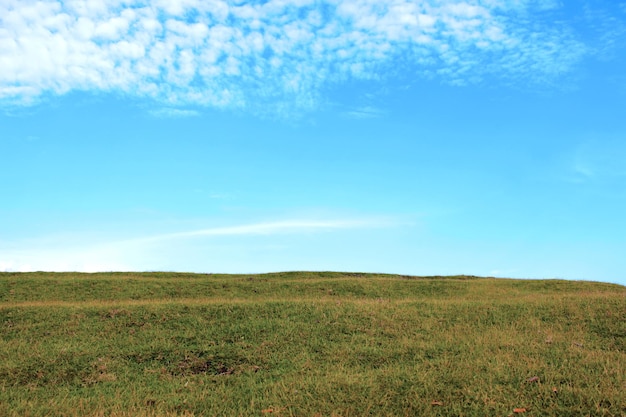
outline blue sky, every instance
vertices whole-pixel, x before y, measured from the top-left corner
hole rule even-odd
[[[9,0],[0,3],[0,271],[50,270],[65,271],[153,270],[245,273],[292,270],[332,270],[415,274],[467,274],[508,277],[580,279],[626,283],[626,1],[479,0],[467,1],[281,0],[261,1],[183,0],[139,1],[131,0],[51,1]]]

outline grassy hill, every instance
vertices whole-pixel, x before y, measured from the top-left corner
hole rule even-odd
[[[549,280],[514,280],[468,277],[418,277],[372,274],[294,272],[257,275],[210,275],[163,273],[0,273],[0,416],[177,416],[404,416],[626,416],[626,287],[611,284]]]

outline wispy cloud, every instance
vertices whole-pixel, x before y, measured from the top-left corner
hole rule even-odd
[[[569,182],[580,183],[584,183],[592,181],[607,181],[618,180],[621,182],[626,176],[626,166],[623,161],[626,161],[626,146],[621,139],[605,139],[601,141],[592,139],[579,143],[571,153],[568,159],[568,175],[565,179]]]
[[[621,54],[626,44],[626,7],[625,3],[611,2],[606,2],[602,8],[594,7],[590,4],[585,4],[582,15],[582,22],[589,36],[589,43],[593,43],[593,53],[602,59],[610,59],[614,58],[616,54]]]
[[[298,235],[354,229],[381,228],[396,226],[397,222],[387,218],[368,218],[362,219],[317,220],[289,220],[200,229],[173,233],[168,233],[109,241],[92,240],[88,238],[56,239],[47,237],[23,243],[16,242],[0,244],[0,271],[31,271],[35,270],[56,271],[75,271],[90,272],[120,270],[141,270],[160,269],[163,261],[158,254],[175,253],[178,258],[177,269],[185,270],[186,253],[200,241],[209,239],[216,243],[220,242],[219,238],[234,237],[240,239],[240,247],[246,247],[246,237],[265,237],[267,244],[271,243],[271,237],[278,235]],[[255,265],[249,265],[252,270]]]
[[[377,118],[381,117],[385,115],[385,111],[373,106],[366,106],[354,109],[344,112],[344,115],[350,118],[359,119],[370,119]]]
[[[165,107],[165,108],[154,109],[149,112],[152,116],[159,118],[178,118],[195,117],[200,115],[200,112],[196,110],[181,109]]]
[[[231,236],[271,235],[289,233],[298,233],[328,231],[343,229],[371,227],[379,227],[383,225],[390,225],[389,221],[369,219],[361,220],[340,220],[320,221],[294,220],[253,224],[225,227],[203,229],[190,231],[157,235],[133,240],[136,242],[152,242],[200,237]]]
[[[29,105],[48,95],[61,95],[71,91],[108,91],[149,98],[173,108],[191,104],[218,107],[266,109],[268,103],[278,106],[303,109],[316,107],[322,87],[349,79],[383,79],[403,70],[425,77],[434,76],[453,84],[478,82],[488,75],[507,81],[538,82],[562,75],[580,60],[587,50],[568,27],[540,17],[548,9],[556,9],[556,2],[536,0],[502,1],[467,1],[401,0],[382,2],[375,0],[272,0],[261,3],[245,3],[222,0],[158,0],[147,3],[139,0],[63,1],[5,0],[0,6],[0,102]]]

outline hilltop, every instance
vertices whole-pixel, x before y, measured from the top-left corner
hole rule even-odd
[[[0,415],[109,415],[113,416],[212,415],[378,416],[425,415],[505,416],[514,414],[551,416],[626,415],[626,288],[618,285],[583,281],[494,279],[469,276],[427,277],[327,272],[293,272],[253,275],[162,273],[88,273],[0,273]]]

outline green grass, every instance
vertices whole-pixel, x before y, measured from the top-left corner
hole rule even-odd
[[[0,416],[364,416],[510,416],[516,408],[526,408],[525,416],[626,416],[626,288],[610,284],[548,280],[511,280],[470,277],[409,277],[392,275],[294,272],[259,275],[205,275],[162,273],[105,273],[101,274],[51,273],[0,273]]]

